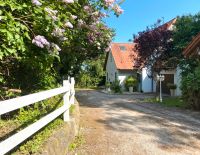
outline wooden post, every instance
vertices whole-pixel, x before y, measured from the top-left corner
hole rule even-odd
[[[64,87],[68,90],[69,90],[69,91],[66,92],[63,97],[64,106],[65,106],[67,110],[63,113],[63,118],[65,122],[68,122],[70,120],[69,111],[70,103],[69,99],[70,95],[70,90],[69,88],[70,88],[70,85],[69,80],[63,80],[63,87]]]
[[[70,87],[70,104],[74,104],[75,102],[75,98],[74,100],[75,96],[75,91],[74,87],[75,83],[74,77],[71,77],[70,82],[71,80]]]

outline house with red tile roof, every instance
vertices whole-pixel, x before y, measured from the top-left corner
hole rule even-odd
[[[126,78],[131,75],[133,75],[137,77],[140,82],[138,88],[139,91],[148,92],[155,92],[156,90],[156,83],[155,79],[151,78],[147,75],[147,69],[143,67],[139,66],[134,66],[135,62],[134,61],[137,57],[137,53],[135,50],[135,44],[133,43],[112,43],[111,46],[111,51],[107,53],[106,61],[105,65],[106,75],[106,81],[109,82],[114,82],[115,80],[119,80],[121,85],[123,86]],[[170,92],[169,88],[167,86],[168,83],[173,83],[177,85],[177,88],[175,94],[177,96],[181,95],[180,86],[180,80],[181,80],[179,67],[175,68],[170,68],[167,70],[160,71],[165,77],[165,79],[163,83],[162,91],[167,94],[171,93]],[[175,18],[157,28],[163,28],[167,30],[172,30],[174,25],[176,21],[176,18]]]
[[[152,79],[147,76],[145,69],[142,70],[142,75],[139,74],[138,71],[140,69],[139,65],[138,67],[134,67],[135,62],[133,61],[137,59],[137,54],[135,50],[135,44],[133,43],[112,43],[111,46],[111,51],[107,53],[105,66],[106,74],[106,81],[109,82],[114,82],[115,80],[119,80],[122,87],[124,87],[124,83],[126,78],[129,76],[133,76],[137,77],[139,81],[143,81],[138,85],[138,90],[141,90],[145,92],[152,92]]]

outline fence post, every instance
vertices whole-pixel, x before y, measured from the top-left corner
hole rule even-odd
[[[63,114],[63,118],[65,122],[68,122],[70,120],[69,111],[70,103],[69,99],[70,95],[70,85],[69,80],[63,80],[63,87],[65,87],[68,91],[64,94],[63,99],[64,105],[62,105],[66,107],[66,110]]]
[[[71,77],[70,82],[71,80],[70,87],[70,104],[74,104],[75,103],[74,99],[75,101],[74,97],[75,99],[75,91],[74,87],[75,83],[74,77]]]

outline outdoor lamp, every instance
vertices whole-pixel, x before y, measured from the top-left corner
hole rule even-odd
[[[165,78],[164,75],[160,74],[161,75],[157,75],[157,81],[160,81],[160,102],[162,102],[162,80],[163,82]]]

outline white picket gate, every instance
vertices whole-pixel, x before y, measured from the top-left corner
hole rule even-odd
[[[72,103],[73,105],[74,103],[74,98],[75,92],[74,85],[75,83],[74,78],[70,78],[70,82],[69,80],[64,80],[63,83],[63,87],[58,88],[45,91],[28,95],[16,98],[3,101],[0,101],[0,115],[16,110],[25,106],[27,106],[35,103],[52,97],[61,94],[65,94],[63,95],[63,99],[64,103],[63,106],[59,108],[47,115],[42,118],[41,119],[22,130],[8,138],[0,143],[0,155],[1,155],[5,154],[24,141],[42,128],[62,114],[63,114],[64,121],[66,122],[70,120],[69,113],[69,109]]]

